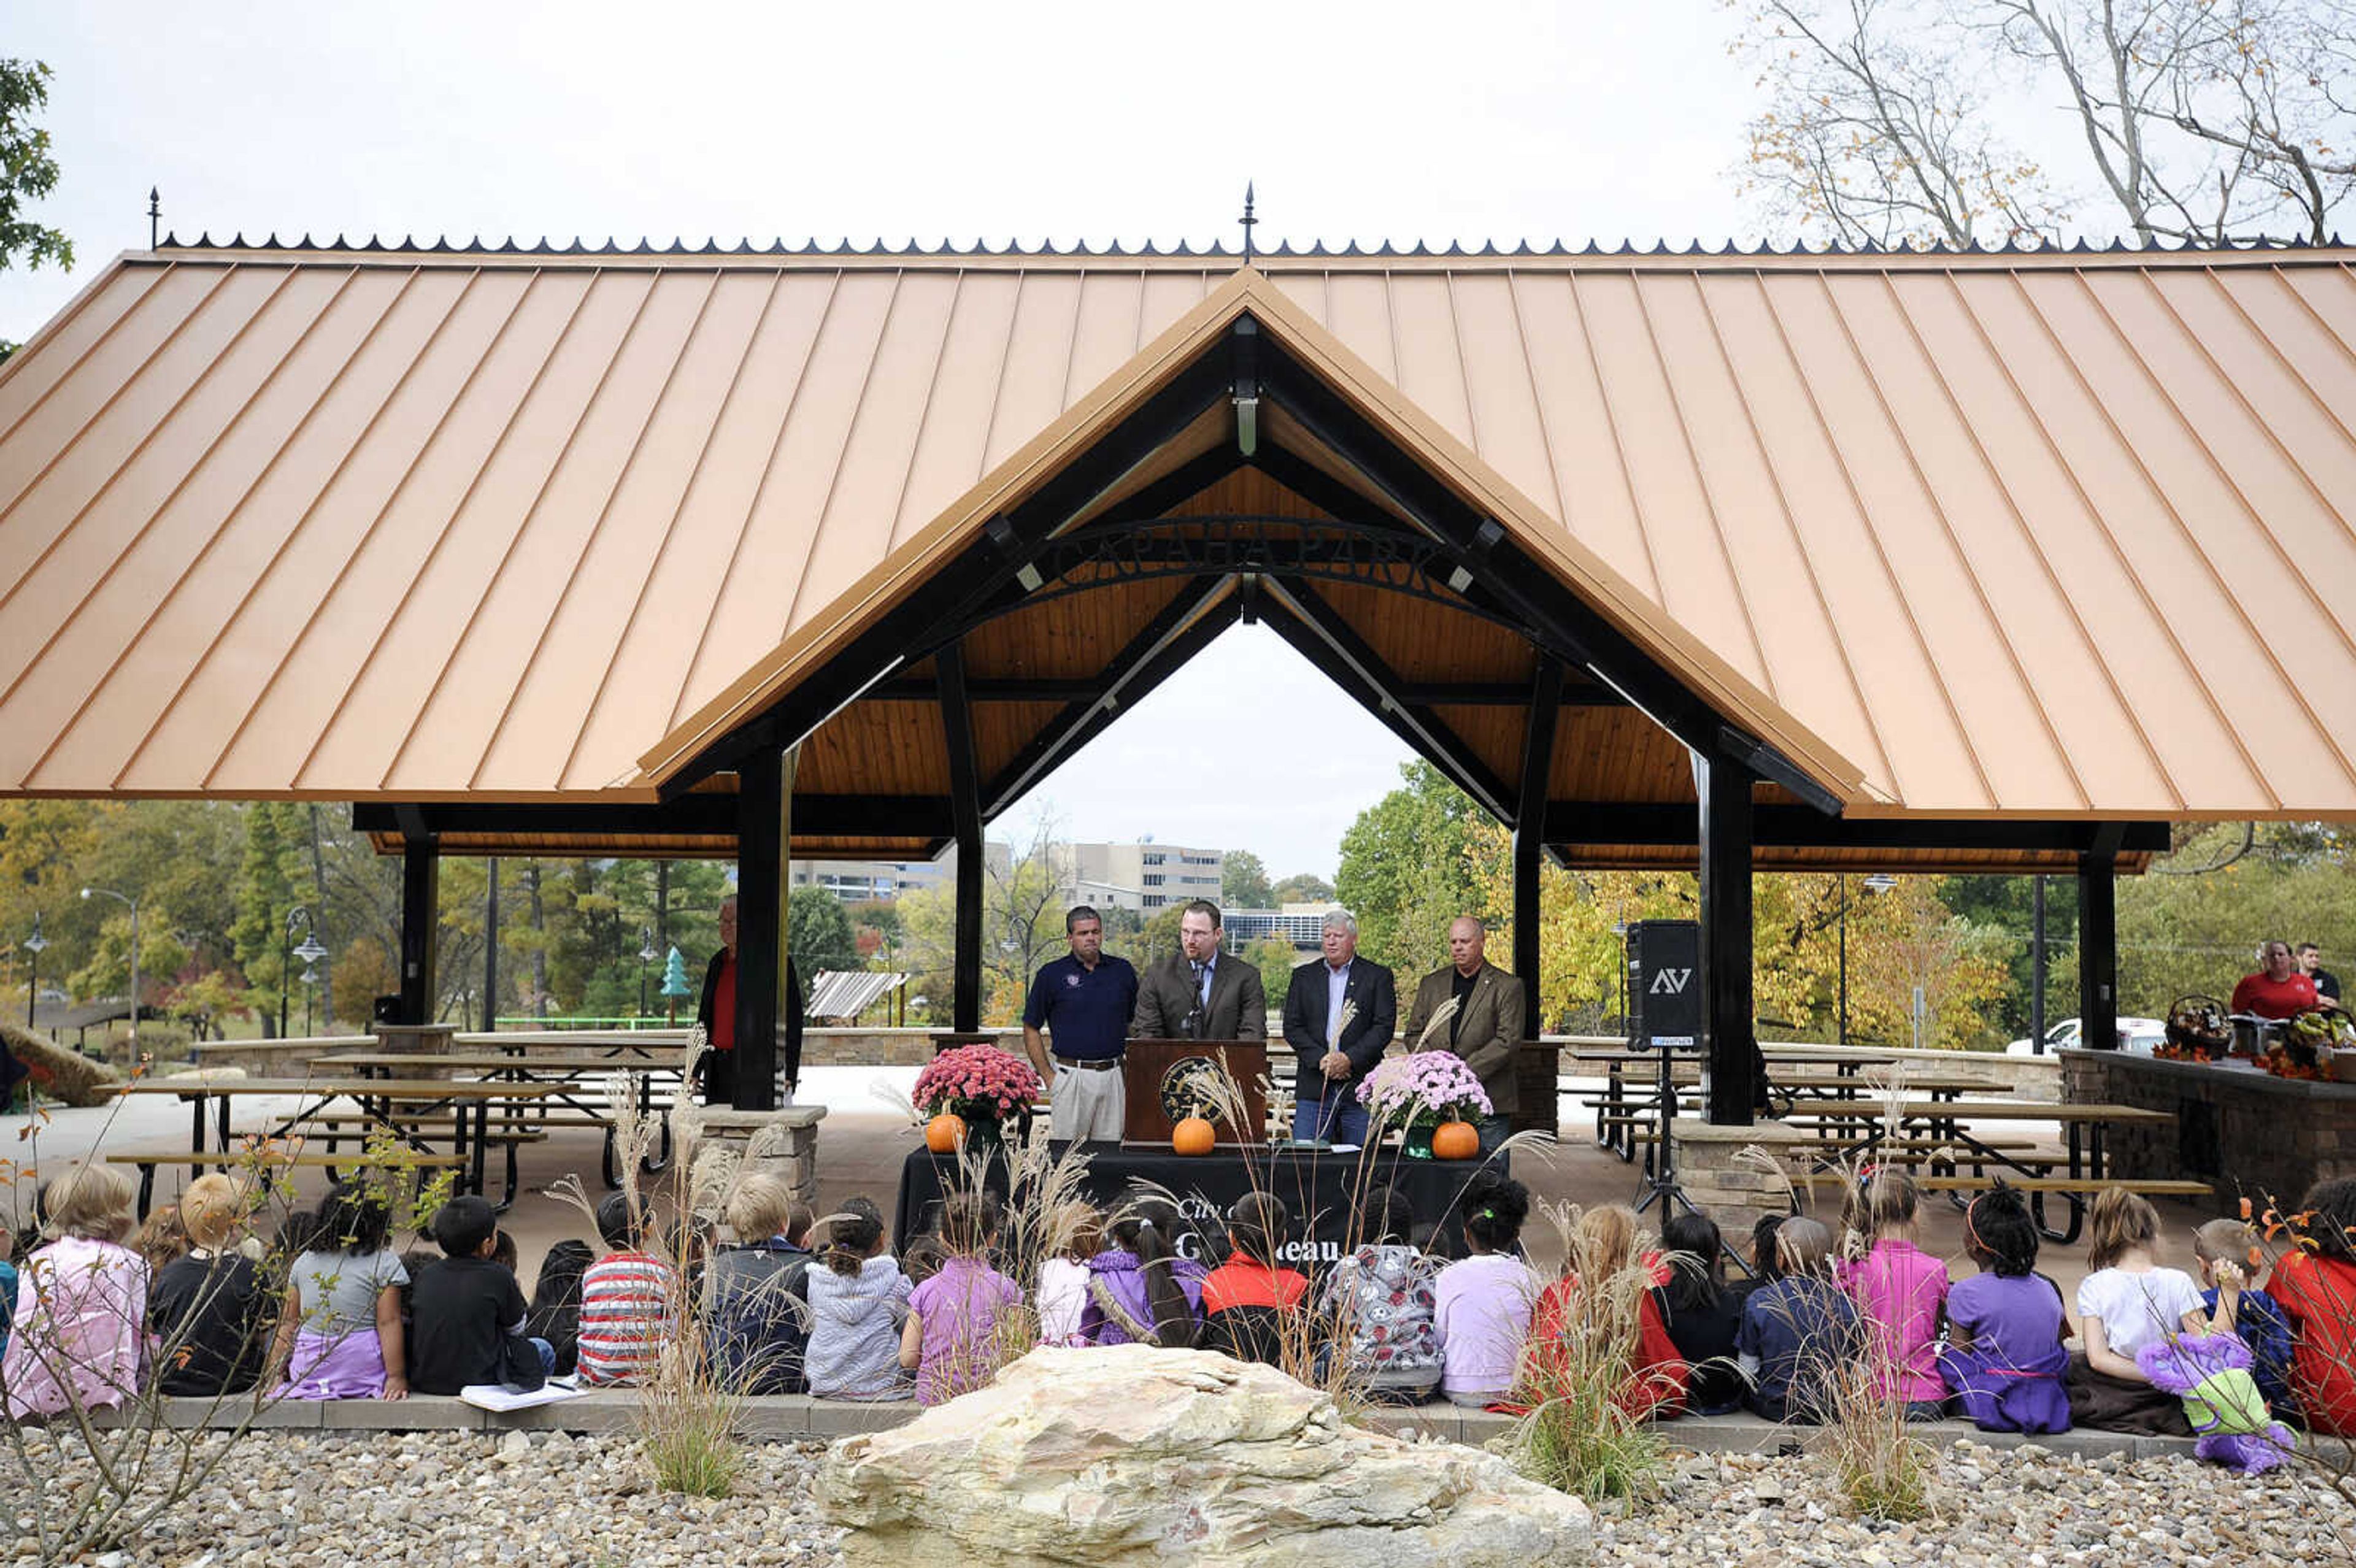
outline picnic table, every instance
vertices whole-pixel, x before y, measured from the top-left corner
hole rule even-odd
[[[1862,1136],[1820,1152],[1820,1160],[1853,1165],[1869,1157],[1887,1138],[1905,1136],[1944,1142],[1981,1169],[2000,1166],[2017,1174],[2042,1234],[2064,1245],[2079,1239],[2090,1195],[2109,1181],[2104,1132],[2112,1126],[2174,1122],[2170,1114],[2119,1104],[2008,1101],[1968,1101],[1926,1098],[1899,1103],[1894,1118],[1884,1115]],[[2053,1176],[2054,1158],[1998,1147],[1974,1135],[1963,1125],[1968,1122],[2052,1122],[2062,1129],[2064,1177]],[[2208,1190],[2206,1184],[2191,1182],[2138,1182],[2136,1189],[2174,1195]],[[2060,1196],[2070,1209],[2067,1225],[2057,1230],[2045,1220],[2047,1196]],[[1803,1124],[1837,1120],[1815,1113],[1786,1118]]]
[[[191,1104],[192,1123],[187,1157],[192,1179],[209,1164],[227,1167],[235,1149],[231,1111],[239,1098],[284,1097],[297,1101],[297,1110],[275,1119],[261,1137],[277,1138],[326,1114],[337,1102],[349,1101],[361,1125],[382,1128],[422,1155],[436,1153],[425,1137],[425,1113],[446,1111],[450,1120],[450,1153],[455,1156],[464,1190],[487,1196],[487,1149],[497,1140],[506,1148],[506,1188],[497,1207],[501,1212],[512,1205],[519,1185],[515,1140],[489,1132],[490,1113],[494,1105],[533,1105],[567,1095],[571,1086],[562,1083],[382,1077],[274,1079],[230,1078],[199,1072],[166,1079],[143,1079],[120,1087],[122,1096],[177,1096]],[[142,1172],[142,1210],[149,1202],[155,1166],[179,1161],[178,1150],[111,1155],[112,1159],[138,1165]],[[208,1155],[208,1108],[218,1141]]]
[[[1636,1158],[1639,1125],[1658,1118],[1658,1082],[1630,1084],[1623,1071],[1633,1063],[1656,1073],[1660,1061],[1655,1052],[1590,1048],[1564,1053],[1576,1061],[1601,1064],[1608,1068],[1604,1088],[1583,1102],[1596,1111],[1596,1144],[1628,1162]],[[1782,1102],[1787,1115],[1804,1101],[1856,1102],[1879,1092],[1879,1087],[1864,1075],[1867,1070],[1896,1067],[1897,1058],[1848,1051],[1812,1051],[1802,1050],[1768,1054],[1768,1093]],[[1905,1089],[1938,1095],[2009,1092],[1975,1078],[1926,1074],[1903,1078]],[[1676,1055],[1670,1064],[1671,1081],[1681,1095],[1698,1092],[1700,1059]]]
[[[658,1117],[657,1080],[671,1079],[673,1088],[682,1067],[680,1061],[586,1054],[440,1053],[364,1052],[313,1059],[313,1067],[325,1071],[348,1070],[369,1078],[392,1077],[408,1072],[456,1072],[481,1079],[523,1083],[551,1083],[576,1088],[582,1082],[622,1073],[635,1079],[634,1093],[639,1117],[658,1121],[659,1150],[642,1160],[642,1169],[655,1175],[667,1167],[672,1145],[669,1117]],[[539,1103],[539,1120],[545,1125],[552,1108],[575,1115],[579,1125],[600,1124],[605,1128],[605,1142],[600,1159],[608,1190],[620,1185],[610,1118],[567,1093]]]

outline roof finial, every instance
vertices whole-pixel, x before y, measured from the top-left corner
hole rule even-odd
[[[150,218],[151,232],[150,246],[151,251],[158,247],[160,219],[160,197],[159,187],[151,186],[150,203],[146,215]]]
[[[1248,181],[1244,211],[1240,220],[1243,230],[1243,260],[1248,266],[1254,256],[1253,229],[1258,221],[1255,213],[1255,193],[1252,182]]]

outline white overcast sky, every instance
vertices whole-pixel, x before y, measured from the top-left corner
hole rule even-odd
[[[1714,0],[1614,4],[1225,4],[769,5],[239,4],[21,4],[12,7],[0,54],[47,60],[55,71],[48,115],[63,187],[37,216],[69,231],[80,251],[74,273],[0,272],[0,336],[24,339],[118,251],[146,245],[146,191],[160,187],[167,231],[266,235],[772,240],[1233,241],[1246,179],[1258,182],[1261,242],[1721,240],[1751,236],[1731,175],[1752,90],[1725,49],[1728,18]],[[993,833],[1012,836],[1044,805],[1069,837],[1161,840],[1256,851],[1275,873],[1333,871],[1341,833],[1395,782],[1406,749],[1263,629],[1234,631],[1049,780]],[[1214,773],[1187,766],[1194,739],[1229,723],[1242,727],[1248,766]]]

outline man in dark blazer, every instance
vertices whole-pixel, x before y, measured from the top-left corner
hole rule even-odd
[[[1460,1056],[1481,1082],[1493,1111],[1478,1124],[1483,1155],[1490,1154],[1509,1134],[1509,1119],[1516,1105],[1515,1059],[1523,1033],[1526,1000],[1521,979],[1485,963],[1485,934],[1478,920],[1460,916],[1448,930],[1451,963],[1421,978],[1403,1035],[1408,1051],[1449,1049]],[[1432,1020],[1452,996],[1458,1003],[1454,1012],[1434,1029]]]
[[[1149,966],[1142,976],[1129,1033],[1131,1039],[1188,1038],[1213,1040],[1258,1040],[1266,1038],[1266,1004],[1263,986],[1256,965],[1240,956],[1221,952],[1222,919],[1216,905],[1197,899],[1184,906],[1181,923],[1182,952]]]
[[[736,1074],[735,1037],[736,956],[738,899],[734,894],[723,899],[717,912],[721,945],[708,964],[697,1015],[711,1048],[698,1064],[707,1106],[733,1107]],[[789,1105],[798,1084],[805,1029],[805,1007],[796,967],[788,955],[783,1022],[785,1033],[785,1104]]]
[[[1356,1091],[1390,1046],[1397,1020],[1395,978],[1391,969],[1356,955],[1358,924],[1348,912],[1337,909],[1324,915],[1322,932],[1323,959],[1293,968],[1282,1012],[1284,1038],[1297,1054],[1296,1104],[1292,1133],[1296,1140],[1319,1139],[1364,1147],[1368,1137],[1370,1117]]]

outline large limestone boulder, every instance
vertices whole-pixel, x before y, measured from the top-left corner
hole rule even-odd
[[[822,1468],[818,1493],[831,1520],[851,1531],[841,1544],[850,1565],[984,1568],[1013,1563],[1288,1565],[1291,1568],[1504,1568],[1584,1560],[1590,1541],[1590,1516],[1580,1501],[1518,1477],[1502,1459],[1459,1445],[1404,1440],[1345,1426],[1331,1400],[1275,1370],[1208,1352],[1134,1346],[1038,1349],[1005,1369],[992,1386],[924,1413],[910,1425],[836,1443]]]

